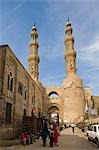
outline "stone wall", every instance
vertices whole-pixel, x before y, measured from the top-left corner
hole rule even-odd
[[[27,116],[31,116],[32,114],[32,110],[34,111],[35,108],[35,115],[38,116],[38,112],[43,112],[43,110],[42,99],[43,101],[45,97],[46,98],[45,88],[43,86],[39,81],[37,82],[34,81],[30,76],[23,66],[19,61],[12,51],[9,47],[10,46],[6,45],[0,47],[1,48],[0,53],[0,57],[2,57],[2,61],[4,62],[5,66],[4,66],[2,62],[0,62],[0,69],[2,64],[4,67],[4,81],[3,79],[2,80],[0,83],[2,83],[1,85],[3,96],[4,94],[4,102],[1,106],[5,109],[1,110],[3,111],[3,120],[5,120],[6,112],[6,104],[7,102],[11,104],[12,108],[11,109],[11,120],[12,124],[14,122],[22,121],[24,113],[24,110],[26,110],[26,114]],[[13,87],[12,89],[8,89],[8,74],[12,79],[13,77]],[[4,54],[4,50],[5,50],[6,54],[5,56]],[[0,97],[0,103],[2,99]],[[1,76],[0,79],[1,81]],[[4,57],[2,56],[4,55]],[[3,80],[4,82],[3,84]],[[1,58],[0,60],[1,61]]]
[[[73,78],[67,78],[64,80],[63,87],[63,93],[64,105],[63,103],[64,109],[64,120],[67,121],[75,121],[73,122],[83,121],[84,117],[84,91],[82,83],[82,80],[77,77]]]
[[[1,45],[0,50],[0,122],[4,121],[3,120],[4,112],[4,102],[5,100],[3,92],[4,76],[4,72],[5,60],[6,51],[5,47],[2,47]]]
[[[98,114],[99,116],[99,96],[92,96],[93,101],[94,103],[94,107],[97,108]]]

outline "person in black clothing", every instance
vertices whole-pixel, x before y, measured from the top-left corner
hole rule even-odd
[[[72,128],[73,134],[74,132],[74,125]]]
[[[75,124],[72,124],[71,128],[72,126],[72,130],[74,134]]]
[[[66,122],[64,125],[65,128],[67,128]]]
[[[46,121],[43,123],[43,124],[41,132],[41,136],[43,141],[43,145],[45,148],[46,144],[46,139],[48,135],[48,129]]]

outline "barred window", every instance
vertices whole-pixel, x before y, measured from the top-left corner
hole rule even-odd
[[[18,92],[21,96],[23,93],[23,84],[20,82],[18,82]]]

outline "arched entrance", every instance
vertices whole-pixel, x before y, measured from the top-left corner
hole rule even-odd
[[[56,106],[51,106],[47,109],[49,110],[47,111],[49,123],[57,123],[59,126],[59,108]]]
[[[59,96],[57,92],[53,91],[51,91],[48,95],[49,98],[58,98]]]

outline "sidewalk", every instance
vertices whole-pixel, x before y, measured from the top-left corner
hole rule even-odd
[[[0,140],[0,150],[15,150],[21,147],[22,145],[21,146],[20,141],[17,137],[17,139],[11,140]],[[37,136],[35,136],[35,139],[37,139]]]
[[[19,139],[15,139],[13,140],[0,140],[0,146],[4,146],[5,147],[15,145],[19,145],[20,143]]]
[[[4,147],[0,147],[0,150],[17,150],[21,148],[23,146],[19,145],[12,145],[14,146]]]
[[[14,139],[16,140],[5,140],[1,141],[0,139],[0,143],[1,147],[0,145],[0,150],[15,150],[20,146],[20,142],[19,139]]]

